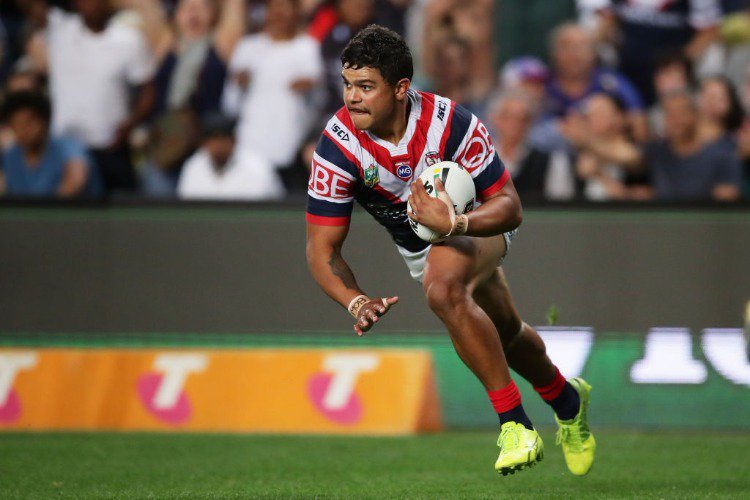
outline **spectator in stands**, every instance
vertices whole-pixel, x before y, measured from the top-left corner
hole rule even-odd
[[[224,109],[233,114],[239,114],[237,137],[239,147],[252,149],[265,157],[278,170],[288,189],[304,190],[307,183],[306,170],[294,168],[297,153],[316,115],[316,110],[312,106],[311,92],[322,81],[323,71],[320,45],[311,37],[300,31],[300,9],[299,0],[269,0],[265,25],[262,32],[245,38],[240,42],[231,58],[230,67],[232,82],[225,92]],[[340,94],[341,78],[339,74],[338,85]]]
[[[494,4],[491,0],[468,0],[459,2],[455,0],[434,0],[427,3],[424,8],[423,39],[421,54],[421,63],[424,74],[434,82],[440,79],[442,70],[440,58],[441,47],[453,38],[458,38],[468,43],[467,67],[469,76],[466,102],[485,102],[496,86],[496,75],[493,46]]]
[[[285,194],[283,186],[275,171],[265,158],[246,148],[242,148],[237,145],[234,137],[235,129],[235,121],[222,115],[215,114],[204,117],[202,127],[202,144],[198,151],[185,162],[178,185],[178,194],[181,199],[248,200],[280,200]]]
[[[634,151],[636,146],[629,137],[627,131],[624,105],[615,97],[602,92],[589,97],[584,103],[581,114],[573,113],[564,120],[561,126],[563,133],[570,143],[575,144],[577,151],[575,162],[577,177],[584,183],[582,193],[585,199],[593,201],[619,200],[648,197],[651,193],[645,185],[647,180],[628,173],[626,168],[608,157],[609,152],[624,149]]]
[[[359,0],[351,1],[346,4],[337,0],[302,0],[302,11],[310,20],[307,31],[309,35],[322,43],[337,25],[340,20],[339,13],[342,9],[350,11],[365,9],[370,9],[368,2],[363,2]],[[387,27],[404,36],[406,21],[406,13],[413,0],[374,0],[371,9],[372,22]]]
[[[701,137],[699,130],[699,119],[697,107],[691,95],[685,91],[677,91],[662,97],[661,104],[664,109],[666,138],[648,144],[643,153],[642,163],[648,170],[657,199],[666,201],[683,200],[703,200],[732,201],[739,198],[742,173],[742,169],[734,142],[724,137],[711,141]]]
[[[683,52],[694,64],[703,56],[707,49],[717,38],[719,25],[722,16],[720,0],[667,0],[650,1],[608,0],[606,8],[601,10],[599,34],[614,42],[618,50],[620,70],[631,80],[649,106],[656,102],[657,97],[653,84],[653,76],[656,58],[661,52],[677,49]]]
[[[742,190],[744,199],[750,200],[750,118],[746,117],[742,126],[738,132],[737,138],[739,154],[743,165],[743,183]]]
[[[718,75],[704,79],[701,83],[698,99],[699,121],[699,134],[704,141],[714,141],[726,136],[732,139],[737,131],[742,125],[744,120],[744,111],[739,97],[733,85],[726,77]]]
[[[5,83],[4,92],[7,93],[11,93],[24,91],[35,92],[42,92],[44,88],[38,74],[32,71],[16,71],[9,75]]]
[[[639,140],[645,139],[648,134],[647,121],[641,98],[631,83],[623,76],[613,71],[596,67],[596,55],[593,40],[589,32],[580,26],[572,23],[565,23],[556,28],[550,36],[550,44],[553,67],[552,75],[546,87],[545,110],[550,117],[561,118],[574,109],[588,97],[596,93],[603,92],[614,95],[624,104],[627,114],[628,124],[635,138]]]
[[[519,89],[528,93],[533,101],[537,103],[543,102],[545,94],[545,86],[549,76],[549,71],[547,66],[540,60],[534,57],[528,56],[522,56],[509,60],[503,67],[500,74],[500,86],[502,90]]]
[[[489,123],[495,132],[494,143],[501,158],[511,174],[516,189],[523,200],[571,200],[576,194],[576,184],[568,156],[565,151],[545,152],[530,145],[527,137],[535,112],[535,102],[529,94],[521,89],[511,89],[505,91],[494,99],[489,108]]]
[[[321,43],[321,48],[324,68],[325,88],[325,94],[321,111],[323,116],[329,116],[336,112],[343,105],[340,55],[351,38],[361,29],[375,20],[375,0],[335,0],[335,24],[328,30]]]
[[[151,35],[157,42],[155,47],[158,66],[155,78],[156,94],[154,118],[148,150],[148,157],[143,174],[143,188],[146,195],[157,197],[170,197],[175,195],[180,168],[185,160],[197,148],[198,134],[197,125],[201,117],[220,109],[228,62],[245,29],[244,0],[226,0],[218,13],[212,0],[179,0],[175,8],[173,27],[163,23],[162,29],[151,27],[151,31],[163,36]],[[155,17],[159,12],[157,0],[141,1],[140,18]]]
[[[115,22],[108,0],[79,0],[75,1],[76,13],[69,13],[56,7],[49,7],[45,0],[29,0],[22,3],[27,13],[38,25],[46,26],[51,95],[53,108],[53,131],[57,134],[69,135],[82,141],[88,148],[100,170],[106,190],[134,190],[138,185],[130,153],[130,134],[137,125],[147,118],[153,107],[155,93],[152,80],[154,67],[152,54],[141,32],[124,22]],[[131,89],[135,89],[136,98],[132,104],[129,98]]]
[[[655,61],[653,84],[657,97],[677,91],[694,89],[694,81],[692,67],[692,62],[679,50],[664,51]],[[662,109],[658,104],[654,104],[649,111],[649,124],[652,136],[663,137],[664,133],[664,123]]]
[[[49,130],[51,114],[49,101],[42,94],[29,92],[10,93],[6,98],[2,110],[2,121],[8,125],[14,136],[14,144],[4,151],[2,165],[2,183],[8,197],[60,198],[93,197],[100,195],[100,188],[89,158],[83,145],[73,139],[51,136]]]
[[[454,36],[448,38],[436,48],[436,63],[440,69],[433,82],[434,87],[430,90],[437,94],[448,98],[465,107],[474,114],[483,120],[487,102],[472,95],[471,88],[470,58],[471,48],[466,40]]]

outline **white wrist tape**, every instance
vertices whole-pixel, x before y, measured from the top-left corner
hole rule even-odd
[[[468,230],[468,215],[462,214],[457,216],[453,222],[453,225],[450,232],[446,236],[446,237],[466,234]]]
[[[372,299],[364,295],[360,295],[351,300],[347,308],[350,314],[355,318],[357,318],[359,312],[364,305],[372,300],[379,300],[377,299]],[[386,308],[390,307],[389,306],[386,298],[381,298],[379,299]]]
[[[352,316],[356,318],[358,317],[359,310],[363,307],[362,306],[370,300],[366,295],[358,295],[350,301],[349,305],[348,305],[347,309]]]

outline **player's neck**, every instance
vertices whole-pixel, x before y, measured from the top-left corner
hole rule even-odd
[[[402,102],[397,102],[394,111],[393,117],[386,121],[386,125],[381,128],[371,128],[370,133],[379,138],[397,146],[406,132],[411,105],[410,99],[406,99]]]

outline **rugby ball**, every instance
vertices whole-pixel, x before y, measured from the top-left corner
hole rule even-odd
[[[433,197],[439,197],[435,184],[435,179],[440,179],[450,200],[443,197],[438,198],[446,203],[453,214],[458,215],[464,214],[474,209],[476,197],[476,190],[471,174],[458,164],[450,161],[444,161],[426,168],[419,176],[423,183],[428,194]],[[422,240],[433,243],[446,240],[443,236],[409,218],[409,222],[412,229]],[[407,202],[407,213],[411,212],[411,205]]]

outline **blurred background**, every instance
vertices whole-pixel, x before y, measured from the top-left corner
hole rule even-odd
[[[363,288],[373,294],[399,294],[401,302],[367,339],[354,338],[348,315],[319,291],[306,271],[304,216],[308,166],[323,124],[341,105],[339,53],[358,29],[375,22],[404,34],[415,56],[414,87],[454,99],[483,119],[524,203],[525,221],[504,268],[525,321],[543,328],[553,359],[571,375],[583,374],[595,384],[592,420],[601,425],[748,428],[750,372],[746,325],[750,318],[750,98],[750,6],[747,1],[467,0],[2,0],[0,8],[0,376],[0,428],[228,429],[220,414],[195,424],[163,415],[182,400],[162,398],[156,411],[148,404],[153,393],[133,393],[134,421],[91,410],[91,421],[68,420],[63,408],[40,406],[24,417],[22,399],[47,398],[51,382],[61,376],[44,354],[52,348],[69,350],[72,366],[88,366],[75,356],[92,347],[114,349],[100,369],[79,380],[115,380],[120,365],[171,373],[151,350],[227,350],[292,349],[378,351],[384,347],[428,354],[443,427],[494,426],[495,417],[480,386],[454,354],[448,338],[385,233],[362,212],[356,211],[345,253]],[[305,432],[357,432],[357,426],[321,409]],[[89,408],[122,408],[103,395],[137,386],[125,381],[92,393]],[[536,421],[552,424],[552,415],[526,386],[522,389]],[[182,371],[185,388],[213,364],[200,362]],[[394,386],[420,386],[412,374],[392,375]],[[151,349],[133,366],[119,350]],[[260,428],[280,430],[269,413]],[[736,411],[706,411],[731,402]],[[362,401],[384,401],[362,389]],[[332,407],[336,412],[354,399],[344,399]],[[38,379],[23,379],[47,365]],[[321,361],[325,373],[338,373]]]

